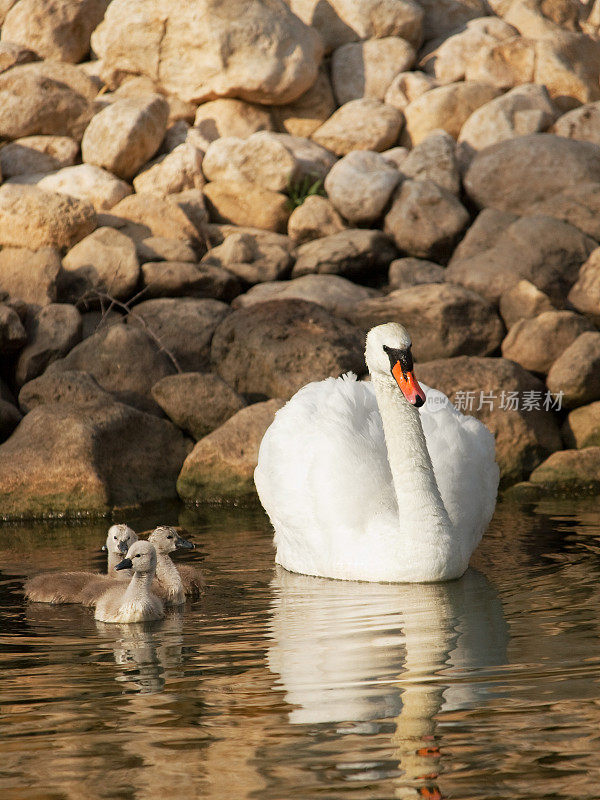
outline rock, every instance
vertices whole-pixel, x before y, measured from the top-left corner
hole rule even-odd
[[[404,176],[418,180],[431,180],[441,188],[456,195],[460,193],[461,186],[460,173],[456,153],[456,144],[453,138],[444,131],[434,131],[417,144],[402,162],[400,170]]]
[[[39,189],[66,195],[91,203],[98,212],[110,210],[123,199],[132,193],[131,187],[125,182],[115,177],[110,173],[98,167],[88,164],[82,164],[68,167],[41,177],[35,182]]]
[[[19,393],[19,405],[25,415],[39,405],[58,402],[66,402],[80,404],[100,401],[109,402],[113,401],[112,395],[100,386],[96,380],[87,372],[67,370],[61,373],[53,374],[47,372],[23,385]]]
[[[29,304],[40,306],[44,306],[55,302],[57,298],[57,281],[61,268],[60,256],[57,250],[50,248],[44,248],[34,251],[24,248],[13,248],[5,247],[0,252],[0,290],[8,293],[12,298],[21,300]]]
[[[549,391],[555,394],[562,393],[563,397],[563,406],[570,409],[587,404],[600,399],[600,332],[585,332],[580,335],[562,354],[553,364],[547,376],[547,384]]]
[[[569,223],[597,241],[600,240],[600,182],[585,182],[571,186],[567,186],[564,190],[551,195],[538,202],[534,202],[524,211],[529,215],[545,215],[555,217]]]
[[[176,475],[188,450],[186,439],[170,422],[141,412],[120,403],[101,401],[92,403],[54,403],[37,406],[25,417],[12,436],[0,447],[0,495],[4,514],[9,517],[76,516],[83,514],[105,514],[115,507],[128,507],[151,501],[163,501],[174,496]]]
[[[598,72],[600,68],[600,43],[585,36],[563,32],[551,40],[536,41],[535,46],[535,61],[534,82],[545,85],[557,108],[566,111],[576,107],[582,103],[600,100],[600,87],[598,81]]]
[[[379,230],[348,229],[299,246],[296,251],[296,261],[291,275],[295,278],[314,273],[334,274],[351,279],[362,279],[371,278],[386,271],[390,263],[397,255],[397,250],[387,236]]]
[[[410,70],[415,60],[415,50],[409,42],[397,37],[383,37],[348,43],[341,46],[334,51],[331,61],[331,74],[334,93],[339,105],[361,98],[370,97],[382,101],[394,77],[400,72]]]
[[[373,150],[378,152],[388,149],[396,143],[403,121],[401,112],[394,108],[371,98],[364,98],[351,101],[342,106],[322,125],[312,135],[313,140],[340,156],[344,155],[353,150]]]
[[[138,259],[141,263],[151,261],[174,261],[194,263],[198,260],[194,249],[191,243],[164,237],[149,237],[135,242]]]
[[[168,105],[162,96],[155,94],[149,94],[136,97],[127,97],[117,100],[94,116],[86,130],[82,140],[82,158],[84,162],[104,168],[124,180],[130,180],[137,172],[157,151],[165,134],[168,117]]]
[[[600,327],[600,248],[596,248],[585,263],[581,267],[577,280],[570,290],[568,297],[569,303],[580,312],[590,318],[596,327]]]
[[[550,217],[537,216],[521,218],[512,223],[498,237],[494,246],[467,259],[453,259],[446,272],[446,279],[461,284],[481,293],[491,302],[496,303],[504,292],[511,288],[519,277],[527,279],[548,296],[557,309],[564,306],[565,298],[575,279],[580,267],[595,247],[595,242],[572,226]]]
[[[330,0],[325,4],[317,0],[290,0],[290,7],[295,14],[318,31],[328,52],[348,42],[366,39],[393,36],[405,39],[416,47],[421,43],[423,12],[417,3],[410,0],[403,0],[381,3],[381,0]]]
[[[127,319],[128,323],[142,329],[167,353],[178,369],[184,372],[210,370],[210,348],[213,335],[218,324],[231,312],[225,303],[212,299],[198,299],[190,297],[183,298],[163,298],[144,301],[135,306]]]
[[[16,365],[15,378],[17,385],[21,386],[37,377],[54,361],[65,356],[81,340],[82,328],[81,316],[74,306],[66,304],[49,304],[29,316],[27,323],[27,345],[20,354]]]
[[[276,140],[286,148],[297,161],[297,171],[296,176],[299,181],[305,178],[314,181],[318,179],[324,180],[327,175],[337,160],[336,156],[329,150],[309,139],[282,133],[271,133],[269,137]]]
[[[18,65],[32,62],[38,60],[38,56],[31,50],[13,42],[3,41],[0,44],[0,73],[4,72]]]
[[[398,248],[413,256],[445,261],[449,258],[453,247],[461,233],[470,221],[469,213],[454,195],[429,180],[405,180],[394,195],[391,206],[384,219],[384,231],[392,236]]]
[[[497,42],[489,42],[477,51],[464,65],[465,80],[479,81],[496,86],[501,89],[509,89],[521,84],[536,82],[535,70],[536,62],[536,41],[516,36]]]
[[[563,438],[567,446],[571,448],[600,447],[600,401],[598,401],[575,409],[569,413],[562,430]]]
[[[29,47],[42,58],[57,61],[76,63],[82,60],[89,50],[91,33],[103,18],[108,4],[107,0],[63,0],[58,3],[53,0],[21,0],[10,9],[6,16],[2,30],[3,39]]]
[[[92,103],[97,93],[96,84],[74,65],[54,62],[38,62],[16,66],[0,75],[0,136],[10,140],[33,135],[49,135],[68,136],[80,141],[84,131],[94,112]]]
[[[568,112],[557,119],[553,127],[553,131],[556,135],[577,140],[593,142],[598,145],[600,144],[600,102],[594,102],[585,104]]]
[[[482,297],[467,289],[449,284],[423,284],[406,289],[393,291],[384,297],[365,300],[358,303],[350,317],[351,321],[365,332],[374,326],[390,321],[401,321],[411,333],[414,357],[418,361],[452,357],[459,355],[491,355],[500,344],[503,333],[503,325],[494,310]]]
[[[81,313],[82,327],[82,340],[113,325],[122,324],[125,320],[123,315],[115,310],[110,308],[103,310],[98,310],[84,311]]]
[[[489,14],[489,4],[481,0],[419,0],[419,4],[425,13],[423,25],[424,29],[423,33],[425,41],[447,36],[454,31],[463,27],[472,19]]]
[[[228,419],[246,406],[246,402],[217,375],[210,373],[189,372],[164,378],[152,388],[152,395],[171,420],[180,428],[187,432],[197,441],[225,423]]]
[[[295,137],[308,137],[330,117],[336,109],[336,105],[328,72],[321,67],[314,83],[309,89],[296,100],[291,103],[272,107],[271,113],[277,124],[277,128]]]
[[[395,188],[401,180],[401,175],[397,169],[389,164],[379,153],[361,150],[350,153],[338,161],[332,168],[325,180],[325,189],[333,205],[350,224],[356,224],[373,222],[380,218]]]
[[[499,142],[544,131],[551,125],[555,117],[555,110],[545,87],[534,84],[526,84],[517,87],[485,104],[474,111],[462,126],[458,139],[463,164],[467,165],[476,152]]]
[[[234,98],[220,98],[200,104],[197,110],[194,123],[194,129],[198,137],[197,142],[206,151],[211,143],[218,139],[227,137],[246,138],[255,132],[274,129],[271,113],[269,109]]]
[[[278,280],[288,275],[292,264],[291,250],[292,244],[288,238],[277,234],[256,231],[256,233],[244,232],[230,234],[222,244],[210,250],[202,259],[202,263],[224,268],[238,277],[245,283],[250,285],[266,281]]]
[[[230,137],[220,138],[209,145],[205,155],[202,167],[207,178],[212,181],[246,181],[273,192],[283,192],[297,176],[299,169],[298,163],[289,150],[268,132],[258,132],[245,139]]]
[[[418,144],[434,130],[442,129],[456,139],[463,125],[473,112],[499,95],[500,90],[488,84],[470,81],[453,83],[432,89],[418,97],[404,109],[405,125],[401,143],[407,146],[414,146]]]
[[[253,474],[258,461],[258,454],[260,443],[277,410],[283,406],[283,400],[273,399],[243,408],[213,432],[199,441],[184,462],[177,484],[178,493],[185,502],[200,502],[214,500],[255,498],[255,491]]]
[[[128,237],[113,228],[103,227],[95,231],[72,248],[63,259],[63,271],[59,280],[59,290],[62,297],[72,303],[95,301],[97,294],[121,300],[130,298],[134,294],[140,275],[140,271],[134,242]]]
[[[567,0],[556,0],[551,3],[535,0],[490,0],[490,6],[494,12],[499,14],[512,25],[524,36],[540,39],[554,38],[564,30],[579,30],[577,7]]]
[[[500,296],[499,303],[500,314],[507,328],[511,329],[517,322],[534,318],[545,312],[555,310],[548,296],[527,280],[520,280]]]
[[[24,242],[33,250],[48,247],[70,247],[92,232],[96,226],[96,216],[92,204],[70,197],[41,190],[34,186],[4,184],[0,189],[0,245],[20,247]]]
[[[526,478],[535,467],[548,455],[561,447],[560,435],[553,412],[544,410],[545,385],[518,365],[502,358],[480,358],[463,356],[417,364],[415,372],[419,380],[444,392],[460,411],[478,418],[492,431],[496,440],[496,459],[501,469],[501,486],[504,487]],[[533,402],[525,405],[524,398],[531,398]]]
[[[338,376],[349,370],[361,375],[365,370],[363,354],[364,341],[359,331],[347,322],[332,316],[319,305],[301,300],[275,300],[235,310],[218,326],[213,338],[211,353],[212,362],[217,373],[239,393],[253,397],[279,397],[288,398],[309,381],[320,380],[331,375]]]
[[[488,208],[481,211],[467,231],[464,237],[454,251],[450,263],[482,253],[495,246],[507,227],[518,219],[517,215],[500,211],[494,208]]]
[[[600,148],[591,143],[572,140],[548,134],[534,134],[498,143],[480,152],[474,157],[464,179],[464,186],[469,196],[478,207],[492,206],[497,209],[521,214],[536,202],[541,201],[571,186],[590,181],[600,182]]]
[[[183,143],[167,154],[160,157],[151,163],[134,178],[133,183],[136,192],[154,194],[162,196],[183,191],[187,189],[200,189],[204,186],[205,181],[202,171],[202,151],[187,143]]]
[[[553,363],[575,340],[581,333],[592,329],[592,325],[582,316],[573,312],[552,310],[544,312],[532,319],[522,319],[515,323],[502,343],[502,356],[516,362],[531,372],[547,373]]]
[[[205,247],[205,228],[208,221],[208,214],[203,191],[199,189],[186,189],[186,190],[168,195],[168,199],[173,203],[176,208],[180,209],[192,224],[198,235],[199,241],[194,245],[197,247]],[[201,252],[205,252],[202,248]]]
[[[281,0],[267,3],[262,0],[230,0],[225,7],[206,0],[190,5],[166,0],[117,0],[110,4],[104,20],[92,36],[92,47],[104,64],[102,75],[111,88],[120,82],[124,74],[148,75],[160,90],[177,95],[187,101],[198,103],[218,97],[237,97],[245,101],[277,105],[295,100],[314,83],[322,54],[321,40],[314,30],[303,24]]]
[[[483,16],[467,22],[464,28],[459,29],[450,36],[444,36],[439,39],[428,43],[422,56],[420,64],[439,84],[446,84],[464,80],[467,65],[478,58],[482,52],[502,41],[514,37],[517,33],[515,28],[497,17],[493,16]]]
[[[197,227],[177,202],[175,194],[164,198],[153,195],[144,194],[128,196],[111,209],[110,215],[103,215],[101,223],[118,229],[136,242],[152,236],[157,237],[166,237],[180,241],[195,243],[199,236],[199,231]]]
[[[27,343],[27,334],[16,311],[4,303],[0,303],[0,354],[5,355],[18,351]]]
[[[429,261],[411,257],[394,260],[390,265],[388,276],[388,282],[391,288],[396,289],[407,289],[417,285],[435,283],[443,283],[445,280],[445,270],[439,265]]]
[[[251,288],[244,294],[238,296],[233,302],[233,308],[243,308],[255,304],[277,299],[298,299],[316,303],[335,315],[345,317],[353,310],[357,303],[365,299],[379,295],[376,290],[361,286],[337,275],[316,275],[312,274],[286,281],[277,281],[262,283]]]
[[[307,197],[301,205],[294,209],[288,220],[288,234],[298,245],[343,231],[346,226],[329,199],[318,195],[313,195]]]
[[[157,407],[150,395],[151,388],[158,380],[176,371],[173,362],[145,332],[134,326],[118,324],[97,332],[74,347],[67,356],[52,363],[49,369],[54,375],[67,370],[77,370],[90,373],[102,387],[113,394],[115,398],[136,408],[153,413],[157,413]]]
[[[0,166],[4,179],[23,174],[42,173],[51,172],[74,164],[79,151],[79,144],[69,136],[28,136],[5,144],[0,150]]]
[[[540,485],[555,492],[580,493],[589,493],[596,494],[600,493],[600,447],[594,446],[576,450],[567,450],[554,453],[530,474],[530,480],[533,484]]]
[[[211,265],[182,262],[161,261],[144,263],[141,268],[144,287],[144,296],[150,298],[175,297],[212,298],[229,302],[243,290],[240,281],[229,271]]]
[[[201,138],[198,129],[195,129],[194,133],[190,135],[192,127],[186,120],[181,119],[168,125],[161,147],[161,153],[166,154],[171,152],[178,146],[187,142],[190,134],[189,142],[204,153],[207,145]],[[194,137],[196,137],[196,143],[192,142]]]
[[[397,73],[388,87],[383,99],[386,104],[394,107],[403,112],[408,105],[426,92],[438,86],[438,84],[431,76],[419,71],[410,71]]]
[[[211,216],[215,221],[230,223],[241,226],[248,226],[282,233],[286,231],[290,211],[286,197],[282,194],[265,189],[247,181],[219,180],[206,185],[204,191],[211,212]]]
[[[401,171],[404,162],[411,151],[407,148],[398,146],[382,152],[383,157],[391,164]]]
[[[3,442],[10,436],[18,425],[22,418],[22,415],[18,409],[11,403],[0,398],[0,441]]]

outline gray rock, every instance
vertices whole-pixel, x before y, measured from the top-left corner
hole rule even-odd
[[[574,409],[568,415],[561,432],[566,445],[571,448],[600,447],[600,400],[590,404]]]
[[[218,376],[212,373],[189,372],[164,378],[152,388],[152,395],[167,415],[176,425],[189,433],[195,440],[199,440],[223,424],[238,411],[246,406],[244,399],[232,389]]]
[[[400,172],[378,153],[365,150],[356,150],[343,157],[331,169],[325,180],[325,189],[331,202],[344,218],[351,224],[371,223],[380,218],[394,190],[402,178]]]
[[[178,369],[184,372],[195,372],[210,369],[210,348],[213,335],[217,326],[230,312],[230,308],[226,304],[213,299],[185,298],[165,298],[145,301],[135,306],[127,319],[128,324],[141,328],[175,360]]]
[[[151,298],[184,296],[196,298],[211,298],[228,302],[242,292],[242,285],[238,278],[227,270],[211,265],[194,264],[186,262],[169,262],[165,261],[144,263],[141,269],[145,291],[144,296]]]
[[[584,405],[600,399],[600,332],[585,332],[580,335],[562,354],[553,364],[547,376],[547,387],[553,393],[563,392],[563,407],[572,408]]]
[[[350,317],[352,322],[365,331],[374,326],[390,321],[399,321],[410,331],[413,342],[413,353],[417,361],[445,358],[461,355],[490,355],[498,348],[504,331],[502,323],[492,307],[479,295],[462,287],[446,284],[424,284],[401,290],[396,290],[383,297],[363,301],[357,305]]]
[[[481,211],[467,231],[464,237],[454,251],[450,263],[476,255],[494,247],[506,228],[518,219],[517,215],[491,208]]]
[[[186,242],[164,237],[149,237],[135,242],[138,259],[141,263],[153,261],[169,261],[193,263],[197,262],[197,256],[191,242]]]
[[[27,334],[16,311],[12,308],[4,303],[0,303],[0,354],[4,355],[19,351],[27,343]]]
[[[22,386],[18,396],[19,405],[25,415],[34,408],[40,405],[58,402],[65,402],[79,404],[99,401],[112,402],[112,395],[100,386],[93,376],[86,372],[73,370],[67,370],[63,372],[55,373],[47,372],[34,379],[29,381]]]
[[[586,182],[566,187],[562,190],[549,196],[543,200],[535,202],[527,207],[525,213],[529,215],[542,215],[554,217],[572,225],[597,241],[600,241],[600,182],[593,183]]]
[[[200,263],[225,269],[237,276],[243,282],[250,285],[267,281],[279,280],[289,273],[293,260],[291,255],[292,243],[288,237],[269,232],[256,231],[233,233],[226,237],[222,244],[208,251]]]
[[[384,273],[393,259],[397,256],[397,250],[388,237],[379,230],[349,229],[302,245],[296,249],[296,262],[292,272],[294,278],[313,273],[334,274],[354,280],[372,277]]]
[[[556,135],[573,139],[592,142],[596,144],[600,144],[600,101],[584,104],[568,112],[557,119],[553,127],[553,131]]]
[[[528,280],[520,280],[500,296],[499,305],[500,314],[508,330],[520,320],[533,318],[544,312],[555,310],[549,298]]]
[[[388,276],[388,282],[391,288],[396,289],[405,289],[422,284],[441,283],[445,282],[445,269],[437,264],[433,262],[412,257],[408,257],[394,260],[390,265]]]
[[[324,147],[341,156],[355,150],[371,150],[379,152],[389,149],[397,142],[403,119],[401,112],[374,99],[364,98],[345,103],[322,125],[312,135],[313,140]]]
[[[214,368],[223,379],[239,393],[255,398],[273,397],[288,398],[304,384],[330,376],[338,376],[349,370],[362,375],[365,370],[363,354],[364,341],[359,331],[347,322],[332,316],[319,305],[301,300],[274,300],[233,311],[216,329],[210,354]]]
[[[579,450],[567,450],[552,454],[549,458],[533,471],[529,480],[535,485],[544,487],[554,493],[573,493],[600,494],[600,447],[592,446]]]
[[[343,231],[347,227],[329,199],[318,195],[312,195],[307,197],[301,205],[294,209],[288,220],[288,235],[299,245]]]
[[[400,169],[401,173],[407,177],[418,180],[430,180],[443,189],[455,195],[459,194],[461,187],[460,173],[456,153],[456,143],[452,136],[444,131],[433,131],[414,147],[402,162]]]
[[[81,316],[74,306],[65,304],[49,304],[29,316],[27,323],[27,345],[20,354],[16,365],[15,376],[16,383],[20,386],[37,377],[54,361],[67,355],[74,346],[81,340],[82,328]]]
[[[576,281],[569,292],[568,300],[571,305],[583,314],[590,318],[596,327],[600,327],[600,248],[596,248],[585,263],[581,267]]]
[[[454,195],[429,180],[405,180],[394,195],[391,207],[384,220],[384,229],[394,240],[398,248],[413,256],[444,262],[448,260],[457,239],[469,222],[469,213]]]

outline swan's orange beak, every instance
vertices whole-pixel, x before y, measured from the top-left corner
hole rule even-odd
[[[392,370],[392,374],[407,401],[418,408],[424,405],[426,401],[426,396],[415,377],[413,371],[403,371],[400,361],[397,361]]]

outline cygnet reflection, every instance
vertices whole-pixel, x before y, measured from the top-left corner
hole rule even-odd
[[[498,595],[483,574],[471,569],[458,581],[433,584],[385,584],[336,581],[289,573],[279,567],[272,582],[272,642],[268,650],[268,666],[278,677],[291,707],[289,716],[291,723],[360,722],[405,716],[419,720],[419,728],[441,710],[463,708],[479,703],[490,690],[484,681],[454,683],[452,671],[473,670],[506,663],[507,629]]]
[[[183,613],[178,610],[172,610],[159,622],[131,624],[108,624],[96,621],[97,632],[106,640],[106,647],[112,649],[115,663],[121,668],[115,678],[117,682],[125,684],[128,689],[138,693],[153,694],[164,691],[166,679],[182,675],[183,629]]]

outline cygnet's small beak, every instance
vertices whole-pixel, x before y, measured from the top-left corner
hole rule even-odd
[[[133,565],[132,560],[129,558],[125,558],[115,566],[115,570],[131,569]]]
[[[102,552],[106,552],[108,548],[107,547],[105,543],[103,546],[102,544],[101,550]]]
[[[392,370],[392,374],[404,396],[408,402],[418,408],[424,405],[426,401],[426,397],[424,393],[412,371],[403,370],[400,361],[397,361]]]
[[[121,553],[125,555],[128,551],[129,547],[128,543],[124,541],[119,541],[117,545],[117,549],[119,553]]]
[[[179,549],[195,549],[195,544],[192,543],[182,538],[178,538],[176,542],[176,547]]]

